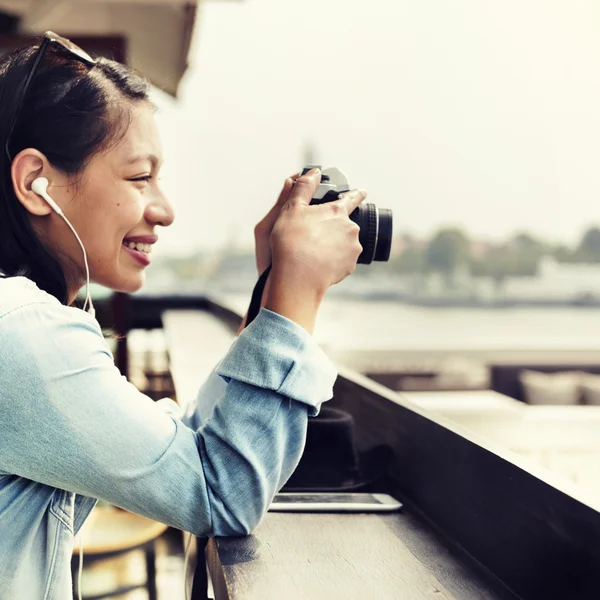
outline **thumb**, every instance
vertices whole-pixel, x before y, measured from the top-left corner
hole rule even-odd
[[[296,180],[287,203],[293,205],[299,205],[308,206],[313,198],[315,192],[321,181],[321,171],[317,168],[309,170],[310,171]]]

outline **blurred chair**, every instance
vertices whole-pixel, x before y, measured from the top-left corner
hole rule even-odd
[[[106,559],[127,554],[137,550],[143,550],[145,555],[146,571],[146,582],[121,586],[115,589],[92,595],[82,595],[83,600],[99,600],[103,598],[117,596],[141,587],[146,587],[150,600],[157,600],[155,552],[155,541],[168,529],[166,525],[112,506],[97,506],[92,512],[82,531],[83,549],[83,564],[85,568],[93,564]],[[74,598],[78,598],[79,544],[74,547],[71,565],[74,589]]]
[[[504,362],[500,364],[489,364],[491,376],[490,388],[495,391],[527,403],[525,392],[521,378],[522,371],[535,371],[539,373],[554,374],[567,371],[571,372],[575,371],[590,374],[600,375],[600,365],[595,357],[593,362],[573,361],[566,361],[562,364],[545,362],[535,363],[513,362]]]

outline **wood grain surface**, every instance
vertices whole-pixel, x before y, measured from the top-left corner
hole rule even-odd
[[[498,595],[487,582],[482,581],[474,572],[456,560],[442,544],[411,516],[401,512],[394,514],[269,514],[253,535],[247,538],[218,538],[210,542],[208,554],[211,574],[215,582],[216,600],[271,600],[280,599],[349,600],[353,599],[462,600],[513,598],[511,594]]]
[[[415,520],[403,515],[341,514],[269,514],[253,535],[247,538],[219,538],[211,542],[208,555],[211,573],[218,583],[215,587],[216,599],[265,600],[306,598],[331,600],[377,598],[382,600],[404,598],[411,600],[500,598],[464,572],[460,565],[452,563],[437,544],[429,545],[429,553],[437,555],[438,564],[445,563],[446,574],[440,571],[444,579],[459,577],[462,583],[454,592],[448,590],[436,575],[430,564],[415,555]]]

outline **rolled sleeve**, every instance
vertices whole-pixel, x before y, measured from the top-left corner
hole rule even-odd
[[[309,413],[315,414],[321,402],[331,397],[336,370],[309,334],[290,320],[266,310],[244,331],[198,393],[197,410],[182,416],[184,408],[165,398],[155,403],[121,375],[97,322],[81,310],[63,305],[36,289],[21,285],[16,289],[27,297],[0,307],[0,380],[3,384],[0,396],[0,471],[87,498],[97,498],[199,536],[246,535],[256,527],[268,509],[273,498],[293,473],[303,453]]]
[[[232,379],[261,388],[271,390],[309,406],[309,416],[317,416],[322,403],[333,397],[333,386],[337,377],[337,369],[313,338],[307,331],[289,319],[263,307],[254,321],[237,337],[230,350],[217,369],[217,373],[228,383]]]

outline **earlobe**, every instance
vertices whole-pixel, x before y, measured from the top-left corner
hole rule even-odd
[[[31,186],[34,180],[50,170],[50,163],[42,153],[34,149],[29,148],[22,151],[14,158],[11,167],[11,175],[13,187],[17,198],[30,214],[37,216],[45,216],[52,213],[52,209],[44,199],[32,190]]]

